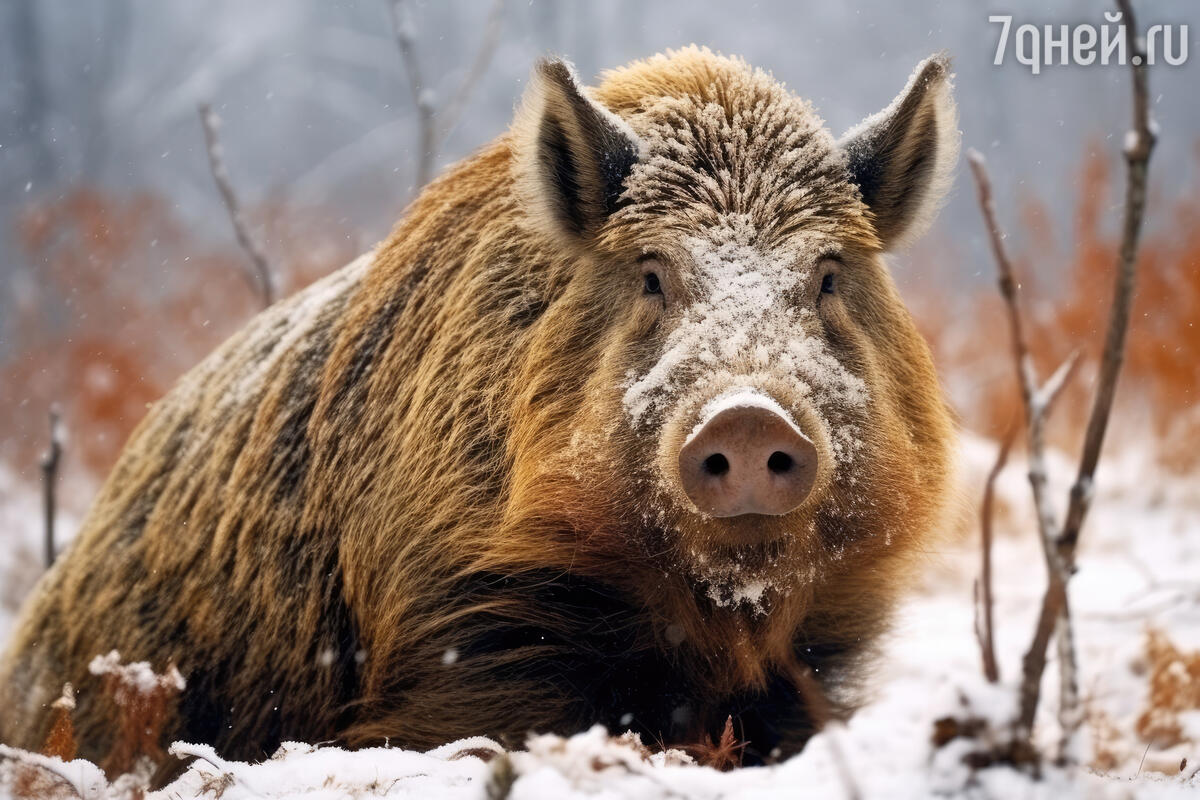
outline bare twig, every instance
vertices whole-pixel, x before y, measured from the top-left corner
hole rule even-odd
[[[1134,777],[1135,779],[1139,776],[1145,760],[1149,750],[1152,746],[1154,742],[1152,737],[1145,749],[1137,770]]]
[[[1048,416],[1054,404],[1075,373],[1080,357],[1080,351],[1075,349],[1059,366],[1051,376],[1040,388],[1035,399],[1035,405],[1043,410],[1044,414]]]
[[[1033,640],[1023,659],[1022,679],[1019,690],[1019,709],[1016,747],[1029,747],[1033,725],[1040,697],[1040,680],[1045,668],[1047,646],[1054,631],[1058,617],[1066,611],[1066,586],[1060,573],[1056,571],[1050,574],[1035,629]]]
[[[238,242],[250,259],[252,271],[247,273],[260,297],[263,308],[271,305],[275,298],[275,288],[273,275],[264,252],[251,236],[224,161],[223,149],[220,143],[218,132],[221,120],[208,103],[202,103],[197,107],[202,124],[211,172],[230,217]]]
[[[483,37],[472,64],[455,94],[442,110],[439,128],[439,146],[452,131],[456,125],[479,82],[485,74],[499,43],[502,26],[505,0],[494,0],[485,23]]]
[[[432,179],[435,163],[441,146],[456,124],[494,55],[500,37],[505,0],[494,0],[484,28],[484,34],[474,60],[454,95],[442,110],[440,123],[435,93],[424,80],[416,47],[417,34],[409,3],[404,0],[393,0],[390,7],[394,35],[408,81],[411,97],[417,113],[418,139],[416,179],[416,191],[422,188]]]
[[[1071,739],[1081,720],[1076,659],[1066,586],[1072,573],[1079,533],[1093,494],[1093,481],[1122,363],[1133,296],[1137,248],[1145,208],[1147,169],[1156,137],[1149,116],[1145,53],[1139,43],[1130,0],[1118,0],[1133,68],[1133,128],[1124,147],[1129,174],[1122,239],[1118,256],[1113,300],[1093,407],[1088,422],[1078,475],[1071,489],[1066,517],[1060,530],[1045,492],[1044,429],[1046,414],[1074,368],[1075,355],[1039,389],[1016,300],[1016,286],[996,220],[983,158],[974,150],[969,154],[1000,274],[1000,288],[1006,302],[1026,413],[1029,440],[1030,478],[1049,578],[1034,637],[1024,660],[1014,753],[1032,754],[1031,735],[1050,636],[1056,631],[1060,664],[1060,698],[1059,719],[1063,732],[1060,744],[1060,757],[1067,758]]]
[[[1155,127],[1150,117],[1147,81],[1147,59],[1143,44],[1139,43],[1132,7],[1129,0],[1116,0],[1125,20],[1126,41],[1132,57],[1133,111],[1133,129],[1127,137],[1124,153],[1128,172],[1122,239],[1118,255],[1111,311],[1097,382],[1097,389],[1086,432],[1078,475],[1072,489],[1065,523],[1058,541],[1058,548],[1068,565],[1072,564],[1078,537],[1093,495],[1093,479],[1101,451],[1124,357],[1125,343],[1135,287],[1136,257],[1145,208],[1148,163],[1157,138]]]
[[[1200,583],[1191,581],[1168,582],[1138,592],[1128,598],[1120,611],[1100,612],[1086,613],[1085,618],[1113,622],[1128,622],[1157,615],[1182,603],[1200,603]],[[1165,596],[1135,608],[1134,604],[1159,593]]]
[[[434,150],[436,137],[435,120],[435,98],[432,89],[427,88],[421,74],[420,63],[415,47],[415,27],[408,5],[402,0],[394,0],[391,10],[394,34],[408,80],[418,122],[417,187],[422,187],[427,184],[432,176],[433,163],[436,157]]]
[[[196,758],[207,763],[217,771],[218,775],[227,776],[247,789],[254,795],[266,796],[259,787],[246,780],[246,775],[238,773],[233,764],[219,757],[214,748],[208,745],[176,741],[170,745],[167,753],[180,759]]]
[[[1073,571],[1079,535],[1093,496],[1095,470],[1098,463],[1124,358],[1125,344],[1134,296],[1137,252],[1145,208],[1148,164],[1156,139],[1154,126],[1150,118],[1147,81],[1147,54],[1139,38],[1130,0],[1116,0],[1124,19],[1126,43],[1131,56],[1133,96],[1133,128],[1127,137],[1124,150],[1128,175],[1122,237],[1118,253],[1112,303],[1098,377],[1096,393],[1086,429],[1079,470],[1070,492],[1065,521],[1056,541],[1058,557],[1068,575]],[[1060,670],[1063,698],[1060,711],[1064,750],[1083,718],[1079,707],[1076,657],[1069,626],[1059,640]]]
[[[980,579],[977,583],[976,612],[976,634],[980,647],[985,678],[992,684],[999,682],[999,672],[995,654],[993,618],[992,567],[991,561],[993,534],[993,514],[995,482],[1005,465],[1015,437],[1016,427],[1011,426],[1002,440],[995,463],[987,476],[981,510],[981,538],[982,560]]]
[[[997,222],[985,160],[976,150],[970,150],[967,156],[978,187],[979,201],[990,235],[999,273],[999,286],[1009,318],[1013,356],[1016,363],[1025,415],[1029,467],[1028,476],[1033,495],[1040,537],[1048,575],[1048,585],[1033,643],[1023,662],[1021,697],[1017,736],[1027,744],[1038,702],[1041,678],[1045,665],[1045,647],[1060,615],[1067,615],[1064,568],[1057,555],[1055,543],[1057,534],[1056,516],[1047,491],[1047,470],[1045,458],[1045,425],[1049,411],[1074,370],[1079,355],[1075,352],[1060,366],[1046,383],[1040,386],[1029,350],[1017,296],[1017,283],[1004,244],[1004,235]],[[1061,629],[1065,631],[1070,627],[1068,619]]]
[[[1029,478],[1033,492],[1040,534],[1045,547],[1048,568],[1053,569],[1052,557],[1055,549],[1047,544],[1054,541],[1056,525],[1054,512],[1046,491],[1047,477],[1044,450],[1044,431],[1047,403],[1057,392],[1039,387],[1036,371],[1029,349],[1017,296],[1018,285],[1004,245],[1004,235],[996,220],[990,180],[987,174],[985,158],[973,149],[968,152],[968,159],[978,187],[979,202],[989,230],[991,243],[999,272],[999,288],[1004,299],[1009,320],[1012,347],[1025,411],[1028,440]]]
[[[61,419],[57,406],[52,405],[49,411],[49,444],[40,461],[40,468],[42,473],[44,524],[44,560],[47,569],[52,566],[56,557],[55,532],[56,502],[56,487],[60,460],[62,452]]]

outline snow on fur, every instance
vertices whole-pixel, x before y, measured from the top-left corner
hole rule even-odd
[[[908,799],[948,796],[987,798],[1140,798],[1148,800],[1194,797],[1200,790],[1200,730],[1170,746],[1138,739],[1134,726],[1147,698],[1143,645],[1147,625],[1163,628],[1183,649],[1200,649],[1200,606],[1183,594],[1171,603],[1169,589],[1194,578],[1200,495],[1195,483],[1159,475],[1133,453],[1106,461],[1072,593],[1089,721],[1085,726],[1085,763],[1101,744],[1112,756],[1106,773],[1048,768],[1041,782],[1002,766],[972,772],[960,760],[973,743],[959,738],[937,750],[929,742],[935,719],[952,714],[979,716],[999,730],[1012,715],[1021,654],[1031,632],[1043,585],[1028,567],[1040,558],[1022,463],[1013,463],[998,480],[999,527],[995,548],[997,638],[1003,682],[995,688],[984,683],[972,634],[971,581],[978,567],[977,532],[971,528],[956,548],[944,554],[925,591],[906,605],[886,655],[877,697],[842,728],[815,737],[800,755],[778,766],[722,773],[690,764],[683,754],[650,755],[634,737],[611,737],[598,728],[572,737],[531,737],[523,751],[506,754],[491,740],[477,736],[422,753],[384,747],[353,751],[286,742],[273,756],[257,764],[228,761],[203,745],[176,745],[175,754],[192,759],[187,772],[161,791],[146,793],[149,800],[273,798],[481,798],[496,775],[511,767],[513,800],[572,800],[576,798],[794,798],[799,787],[813,797],[844,797],[846,792],[831,753],[829,735],[834,737],[863,796]],[[60,797],[115,800],[136,797],[137,775],[107,782],[99,768],[83,760],[68,762],[0,747],[0,798],[8,798],[14,770],[24,764],[62,776]],[[995,444],[967,435],[962,443],[966,493],[975,497],[995,454]],[[1046,679],[1047,697],[1038,720],[1039,742],[1048,746],[1057,739],[1053,668]],[[1073,475],[1072,462],[1052,452],[1049,467],[1054,490],[1065,490]],[[1108,719],[1104,733],[1095,724],[1100,715]]]
[[[694,95],[661,98],[629,120],[645,149],[627,181],[625,196],[633,204],[618,215],[654,215],[667,209],[698,233],[684,238],[692,302],[670,333],[658,361],[644,374],[627,374],[623,405],[634,425],[656,425],[681,404],[700,403],[737,385],[757,387],[766,376],[789,381],[799,396],[812,397],[822,411],[861,409],[867,401],[864,383],[838,363],[819,339],[804,334],[817,323],[812,309],[798,308],[793,293],[811,281],[811,270],[822,255],[834,249],[836,236],[858,228],[857,212],[834,200],[855,194],[845,179],[844,158],[813,108],[761,70],[726,76],[729,87],[699,87]],[[833,436],[840,462],[853,454],[853,432],[837,428]]]
[[[755,387],[766,378],[787,381],[796,396],[811,398],[821,410],[841,414],[866,407],[867,387],[833,356],[821,339],[803,333],[818,324],[814,310],[795,304],[793,294],[810,283],[810,270],[802,266],[800,253],[814,251],[804,236],[795,236],[786,247],[767,249],[758,246],[758,233],[747,215],[731,215],[702,237],[688,237],[686,243],[693,259],[693,290],[699,299],[684,310],[678,324],[670,331],[662,356],[645,375],[630,375],[622,403],[635,424],[694,398],[725,394],[723,388],[733,385]],[[854,431],[834,430],[835,455],[842,464],[853,455]],[[730,370],[730,364],[741,366],[744,372]]]
[[[821,253],[821,234],[795,233],[783,242],[772,243],[762,236],[749,214],[726,215],[703,235],[685,239],[693,264],[689,273],[695,301],[685,308],[667,336],[661,356],[645,374],[627,374],[623,405],[634,425],[662,425],[673,412],[698,406],[701,423],[732,403],[766,405],[796,427],[791,414],[761,388],[767,386],[781,387],[786,396],[807,399],[822,420],[833,454],[836,478],[853,484],[852,463],[861,446],[860,432],[870,398],[864,380],[847,370],[817,333],[821,325],[815,309],[795,302],[796,293],[812,289],[813,270],[802,254]],[[732,607],[743,604],[761,613],[769,584],[758,571],[745,575],[737,563],[715,565],[697,552],[690,567],[706,585],[709,596],[719,605]],[[788,591],[792,584],[773,588]]]

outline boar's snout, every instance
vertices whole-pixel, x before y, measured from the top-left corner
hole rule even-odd
[[[801,505],[812,490],[818,472],[818,454],[814,443],[781,414],[764,404],[725,407],[699,423],[679,452],[679,472],[684,492],[699,510],[714,517],[730,517],[746,514],[783,515]]]

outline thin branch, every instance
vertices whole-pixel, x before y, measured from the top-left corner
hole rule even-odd
[[[410,93],[417,112],[418,124],[417,188],[425,186],[432,177],[433,163],[436,156],[435,99],[433,91],[425,87],[415,46],[415,25],[405,0],[393,0],[391,11],[394,35],[409,82]]]
[[[1046,491],[1047,477],[1044,450],[1044,430],[1046,406],[1041,402],[1038,381],[1028,345],[1017,296],[1018,285],[1004,245],[1004,235],[996,220],[991,184],[986,169],[986,161],[978,151],[970,149],[967,156],[977,184],[979,203],[989,231],[991,243],[999,272],[998,283],[1008,314],[1012,348],[1025,412],[1028,441],[1029,479],[1033,492],[1039,527],[1048,570],[1055,570],[1053,543],[1056,529],[1055,515]]]
[[[486,71],[498,46],[501,32],[505,0],[494,0],[484,27],[484,33],[475,57],[457,90],[440,112],[440,121],[435,92],[424,81],[416,46],[417,35],[409,3],[404,0],[392,0],[390,8],[394,36],[408,80],[410,93],[417,113],[418,136],[416,186],[418,191],[432,180],[435,163],[441,146],[460,118],[470,98]]]
[[[1157,615],[1182,603],[1200,603],[1200,587],[1194,582],[1182,582],[1176,586],[1165,583],[1161,586],[1148,589],[1137,593],[1124,602],[1125,607],[1119,611],[1101,612],[1091,612],[1084,615],[1085,618],[1113,622],[1127,622]],[[1164,597],[1141,607],[1132,607],[1132,604],[1159,592],[1164,593]]]
[[[1006,433],[1000,446],[995,463],[987,476],[981,510],[981,543],[982,555],[981,576],[978,583],[976,635],[980,646],[984,674],[989,683],[999,683],[999,670],[995,655],[993,615],[992,566],[991,561],[993,537],[993,514],[995,482],[1006,464],[1011,447],[1016,437],[1016,427],[1012,425]]]
[[[1056,629],[1060,664],[1060,756],[1067,757],[1070,741],[1080,722],[1077,667],[1066,585],[1072,572],[1079,533],[1093,494],[1093,480],[1114,398],[1116,383],[1122,365],[1130,312],[1132,308],[1137,248],[1145,207],[1148,163],[1156,137],[1150,120],[1146,72],[1146,55],[1138,43],[1136,23],[1129,0],[1116,0],[1124,18],[1126,43],[1133,67],[1134,130],[1128,135],[1125,150],[1129,176],[1122,239],[1118,255],[1113,300],[1093,408],[1088,423],[1078,476],[1070,492],[1068,510],[1062,528],[1056,530],[1053,512],[1045,495],[1044,417],[1074,368],[1074,356],[1039,390],[1021,323],[1011,265],[1006,256],[991,201],[991,194],[982,156],[973,151],[968,155],[979,187],[980,202],[988,226],[1001,275],[1000,284],[1008,309],[1029,431],[1030,476],[1048,570],[1049,580],[1031,647],[1024,658],[1017,735],[1013,751],[1032,752],[1030,740],[1050,636]]]
[[[1118,254],[1111,312],[1098,377],[1096,394],[1086,430],[1079,471],[1072,489],[1065,523],[1057,543],[1060,553],[1068,565],[1072,565],[1079,535],[1093,495],[1093,482],[1113,403],[1118,377],[1123,364],[1126,339],[1135,286],[1136,257],[1146,202],[1148,163],[1156,141],[1156,127],[1150,117],[1147,80],[1147,59],[1144,47],[1138,40],[1132,6],[1129,0],[1116,0],[1123,15],[1127,46],[1131,54],[1133,95],[1133,130],[1128,134],[1124,151],[1128,174],[1122,239]]]
[[[1046,652],[1050,638],[1054,632],[1057,619],[1066,607],[1066,586],[1058,572],[1051,574],[1038,617],[1033,640],[1023,659],[1023,672],[1019,692],[1018,732],[1016,746],[1030,746],[1030,738],[1040,696],[1040,684],[1046,661]]]
[[[1035,396],[1035,406],[1041,409],[1043,414],[1048,416],[1055,402],[1074,374],[1080,358],[1080,351],[1075,349],[1060,365],[1047,381],[1040,387]]]
[[[442,143],[455,127],[471,96],[485,73],[494,55],[499,43],[502,26],[505,0],[494,0],[484,27],[484,33],[476,57],[454,96],[442,110],[438,146]]]
[[[1156,141],[1155,127],[1150,118],[1147,79],[1147,55],[1138,35],[1131,0],[1116,0],[1124,19],[1126,41],[1132,67],[1133,128],[1127,136],[1124,150],[1128,175],[1122,237],[1117,259],[1112,302],[1093,406],[1088,420],[1078,474],[1070,491],[1065,521],[1056,541],[1058,558],[1067,576],[1073,571],[1079,535],[1094,493],[1094,478],[1113,405],[1118,378],[1123,365],[1125,346],[1135,290],[1137,251],[1146,205],[1148,163]],[[1078,695],[1077,662],[1069,624],[1060,632],[1059,645],[1062,698],[1059,717],[1063,731],[1061,749],[1064,754],[1082,719]]]
[[[47,570],[53,565],[56,557],[55,532],[56,504],[56,488],[59,465],[62,453],[61,420],[57,406],[52,405],[48,413],[49,419],[49,444],[40,461],[40,468],[42,473],[44,524],[44,559]]]
[[[220,143],[218,133],[221,121],[208,103],[200,103],[198,110],[203,129],[211,172],[229,215],[239,244],[249,257],[253,272],[247,273],[260,295],[262,305],[265,309],[275,301],[275,289],[273,275],[264,252],[251,236],[231,181],[224,159],[223,149]]]
[[[1048,414],[1072,375],[1078,362],[1078,352],[1072,353],[1044,384],[1039,385],[1029,350],[1017,296],[1017,284],[1003,243],[1004,235],[997,222],[985,160],[976,150],[970,150],[968,157],[978,187],[979,203],[988,227],[999,273],[999,286],[1009,317],[1013,356],[1016,364],[1025,414],[1029,468],[1028,476],[1032,491],[1048,579],[1048,586],[1033,641],[1023,661],[1017,739],[1013,749],[1023,752],[1030,751],[1033,720],[1039,700],[1041,679],[1045,666],[1046,647],[1056,627],[1059,631],[1060,655],[1073,649],[1066,588],[1067,573],[1056,551],[1057,521],[1047,490],[1048,476],[1045,455],[1045,427]],[[1075,698],[1067,687],[1068,700]]]
[[[990,181],[983,156],[972,148],[967,154],[978,188],[979,203],[988,228],[999,274],[998,284],[1008,312],[1013,356],[1016,363],[1025,415],[1028,457],[1028,477],[1032,491],[1048,579],[1048,586],[1033,641],[1023,661],[1016,749],[1028,750],[1033,720],[1039,699],[1041,678],[1045,665],[1045,648],[1054,629],[1058,615],[1066,613],[1065,577],[1055,546],[1057,524],[1047,489],[1048,478],[1045,456],[1045,421],[1053,401],[1059,395],[1077,360],[1073,354],[1055,373],[1045,386],[1039,386],[1029,349],[1017,296],[1017,285],[1004,244],[1004,234],[997,223]]]
[[[245,776],[236,771],[235,765],[219,757],[213,747],[209,745],[176,741],[169,746],[167,752],[171,755],[182,760],[191,757],[205,762],[215,769],[220,775],[227,776],[247,789],[254,795],[266,796],[260,788],[246,780]]]

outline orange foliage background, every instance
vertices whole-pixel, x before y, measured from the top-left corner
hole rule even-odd
[[[1056,240],[1050,214],[1037,198],[1025,197],[1017,220],[999,220],[1012,239],[1020,238],[1025,247],[1012,253],[1033,356],[1043,380],[1077,348],[1081,354],[1080,368],[1054,410],[1051,433],[1054,444],[1074,449],[1079,445],[1090,409],[1099,356],[1108,322],[1123,205],[1124,173],[1114,174],[1103,147],[1092,147],[1081,165],[1072,227],[1065,246]],[[1200,408],[1197,404],[1200,366],[1200,198],[1185,196],[1169,200],[1155,196],[1150,201],[1139,254],[1136,296],[1109,442],[1115,447],[1148,437],[1164,465],[1184,472],[1200,465],[1200,450],[1187,444],[1200,434]],[[1023,417],[1003,304],[994,281],[996,266],[989,261],[981,271],[990,278],[973,296],[936,290],[930,281],[919,282],[909,294],[918,323],[930,342],[941,372],[966,427],[996,438]]]
[[[197,237],[173,217],[166,199],[147,193],[119,195],[81,186],[58,198],[29,206],[19,220],[18,239],[34,274],[14,291],[16,310],[3,324],[10,355],[0,366],[0,406],[11,411],[0,416],[0,456],[29,476],[48,437],[47,410],[53,402],[60,406],[69,434],[67,459],[92,477],[103,477],[147,407],[178,378],[258,310],[258,297],[246,272],[245,255],[233,245],[216,246]],[[290,293],[351,259],[360,244],[339,226],[316,212],[299,212],[272,201],[257,211],[255,220],[284,293]]]
[[[245,255],[232,244],[202,240],[174,218],[166,199],[148,193],[114,194],[82,186],[59,198],[30,206],[19,221],[19,242],[35,274],[16,289],[16,312],[4,324],[9,356],[0,369],[0,456],[31,478],[47,435],[46,411],[53,401],[61,406],[69,431],[68,462],[91,478],[102,478],[149,403],[259,309],[246,269]],[[1072,228],[1066,236],[1056,235],[1051,216],[1037,197],[1024,197],[1018,217],[1001,223],[1023,246],[1013,253],[1039,374],[1045,376],[1077,347],[1083,352],[1081,368],[1056,409],[1050,434],[1057,445],[1076,447],[1085,424],[1110,300],[1125,175],[1113,173],[1103,146],[1093,146],[1081,165]],[[1200,464],[1200,449],[1188,445],[1200,432],[1200,412],[1195,403],[1200,367],[1200,197],[1152,198],[1140,256],[1137,297],[1110,443],[1151,435],[1164,463],[1184,471]],[[907,296],[966,427],[994,437],[1019,420],[1020,409],[1002,304],[994,284],[995,266],[990,262],[976,266],[986,279],[965,290],[961,280],[939,280],[936,268],[907,288]],[[298,210],[275,198],[251,215],[285,296],[353,258],[367,245],[338,219],[315,210]],[[922,259],[945,270],[964,266],[951,247],[925,244]]]

